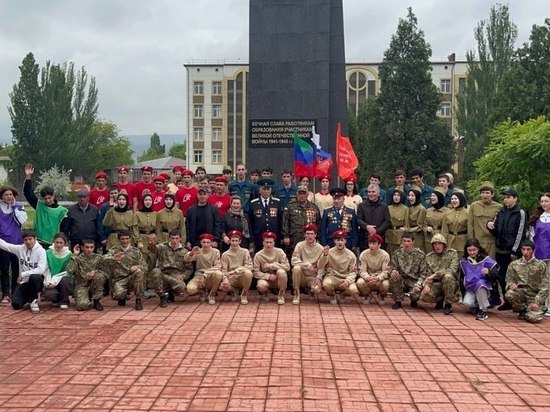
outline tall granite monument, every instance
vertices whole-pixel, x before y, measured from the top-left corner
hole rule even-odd
[[[293,132],[297,129],[301,137],[309,137],[312,124],[321,136],[321,146],[335,157],[337,122],[342,122],[343,134],[347,135],[347,110],[342,0],[250,0],[249,62],[248,107],[247,165],[248,170],[270,165],[278,175],[283,169],[293,169]]]

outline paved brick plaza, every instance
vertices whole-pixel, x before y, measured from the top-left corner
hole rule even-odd
[[[406,302],[404,310],[393,311],[390,306],[362,305],[350,302],[332,307],[324,296],[319,303],[304,300],[298,308],[288,303],[282,308],[273,303],[261,303],[253,292],[248,307],[229,301],[211,306],[192,298],[164,309],[157,307],[158,299],[145,300],[145,310],[136,313],[130,305],[122,309],[109,299],[104,299],[105,312],[77,312],[73,307],[64,313],[44,302],[40,315],[32,315],[29,310],[17,312],[6,306],[0,307],[0,411],[37,410],[59,411],[71,410],[316,411],[455,411],[548,411],[550,407],[550,320],[534,325],[517,321],[516,314],[491,312],[487,321],[480,323],[456,304],[454,315],[446,316],[440,311],[409,308]]]

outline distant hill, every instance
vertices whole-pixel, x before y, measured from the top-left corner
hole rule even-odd
[[[150,145],[150,140],[151,134],[145,135],[124,135],[131,143],[131,148],[134,152],[133,157],[136,159],[140,156],[148,149]],[[186,142],[186,135],[180,134],[163,134],[157,133],[160,137],[161,144],[165,145],[167,154],[170,147],[174,144],[180,144]]]

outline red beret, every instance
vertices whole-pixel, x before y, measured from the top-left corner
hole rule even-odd
[[[352,172],[352,174],[345,178],[344,181],[347,182],[352,181],[350,182],[357,183],[357,177],[354,172],[353,174]]]
[[[170,178],[171,178],[169,174],[165,173],[160,173],[158,176],[163,178],[165,180],[170,180]]]
[[[180,165],[177,165],[172,168],[172,172],[174,173],[178,171],[181,172],[182,172],[186,169],[184,167]]]
[[[143,172],[151,172],[153,171],[153,167],[149,166],[142,166],[140,170]]]
[[[215,178],[215,182],[219,182],[222,183],[227,184],[228,182],[226,178],[222,176]]]
[[[104,171],[100,171],[96,173],[95,178],[97,179],[102,178],[107,179],[108,175]]]
[[[267,231],[269,232],[264,232],[262,235],[262,239],[270,238],[275,239],[277,239],[277,235],[273,232]]]
[[[318,227],[314,224],[308,224],[304,226],[303,230],[306,231],[311,231],[318,232]]]
[[[117,172],[129,172],[129,168],[124,166],[120,166],[122,167],[117,167]]]
[[[164,182],[165,180],[164,176],[160,175],[158,175],[152,179],[154,180],[152,181],[157,181]]]
[[[384,241],[383,242],[383,238],[379,235],[375,233],[372,233],[368,235],[368,241],[376,241],[380,244],[382,245]]]
[[[332,236],[333,239],[342,238],[347,238],[347,232],[342,230],[338,230],[334,232]]]
[[[232,230],[226,235],[230,238],[235,237],[239,237],[241,239],[243,238],[243,234],[240,231],[236,230]]]
[[[325,175],[319,178],[320,182],[321,180],[326,179],[330,181],[332,180],[332,179],[331,175]]]
[[[194,174],[191,170],[187,169],[186,169],[182,171],[182,175],[185,176],[189,176],[193,177],[194,175]]]
[[[214,236],[212,234],[208,233],[203,233],[205,234],[201,234],[199,237],[200,240],[205,239],[214,240]]]

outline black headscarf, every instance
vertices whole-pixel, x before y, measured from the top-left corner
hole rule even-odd
[[[116,212],[123,213],[127,211],[129,207],[128,200],[129,199],[127,194],[125,193],[119,193],[117,196],[117,201],[115,206],[114,209]],[[126,202],[126,205],[122,208],[121,209],[118,205],[118,200],[121,196],[125,198]]]

